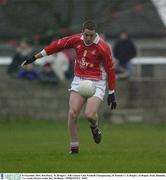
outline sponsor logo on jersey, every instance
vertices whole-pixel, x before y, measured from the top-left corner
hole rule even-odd
[[[94,66],[95,65],[86,61],[86,58],[82,57],[80,61],[78,61],[78,63],[81,69],[87,69],[87,67],[93,68]]]

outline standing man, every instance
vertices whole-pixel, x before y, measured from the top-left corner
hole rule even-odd
[[[120,68],[122,68],[127,71],[128,77],[128,79],[130,79],[132,75],[132,68],[131,59],[135,57],[137,53],[135,44],[134,43],[129,37],[128,33],[124,31],[122,31],[119,36],[119,40],[115,43],[115,45],[113,49],[114,56],[118,61],[118,66],[119,64]]]
[[[71,84],[69,104],[68,122],[68,126],[70,137],[70,153],[74,154],[79,152],[79,144],[77,124],[77,119],[85,102],[86,102],[85,112],[85,116],[89,122],[93,137],[95,143],[99,144],[101,141],[101,132],[98,126],[98,114],[99,107],[104,97],[106,86],[106,79],[108,82],[108,93],[107,102],[110,107],[111,104],[111,109],[116,109],[116,102],[114,88],[115,90],[115,78],[114,67],[112,61],[112,57],[111,53],[110,48],[104,40],[100,38],[96,31],[96,27],[95,23],[91,21],[88,21],[83,24],[82,33],[73,35],[68,37],[65,37],[54,42],[45,48],[40,52],[33,56],[26,58],[23,64],[24,65],[30,64],[39,58],[53,54],[66,49],[74,48],[76,52],[76,55],[74,71],[74,78]],[[93,81],[96,87],[96,93],[91,97],[87,99],[81,96],[78,92],[80,82],[85,79],[88,79]]]

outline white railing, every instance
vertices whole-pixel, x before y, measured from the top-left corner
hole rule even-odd
[[[148,65],[153,64],[151,65],[155,64],[153,65],[157,64],[155,65],[160,64],[166,64],[166,57],[136,57],[138,58],[134,58],[132,61],[132,64],[135,65],[139,64],[142,65],[140,64],[144,65]],[[12,57],[0,57],[0,65],[9,65],[11,63],[12,59]],[[39,62],[36,64],[40,64]]]

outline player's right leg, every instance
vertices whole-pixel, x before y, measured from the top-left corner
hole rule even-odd
[[[71,91],[69,102],[69,106],[68,121],[68,126],[70,138],[70,143],[71,153],[78,153],[79,149],[79,145],[78,132],[78,126],[77,119],[83,106],[85,102],[85,99],[76,92],[75,91]]]

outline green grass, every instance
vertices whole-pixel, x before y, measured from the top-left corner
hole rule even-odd
[[[113,173],[120,172],[118,173],[127,172],[125,173],[142,172],[146,173],[151,172],[166,172],[166,124],[160,124],[154,123],[150,124],[142,123],[135,123],[119,124],[119,125],[101,122],[101,127],[103,134],[103,140],[101,144],[97,145],[93,142],[88,124],[81,120],[79,129],[80,141],[80,153],[76,155],[68,155],[69,147],[68,133],[67,126],[67,122],[30,121],[0,122],[0,172],[50,172],[54,173],[59,172],[88,172]]]

